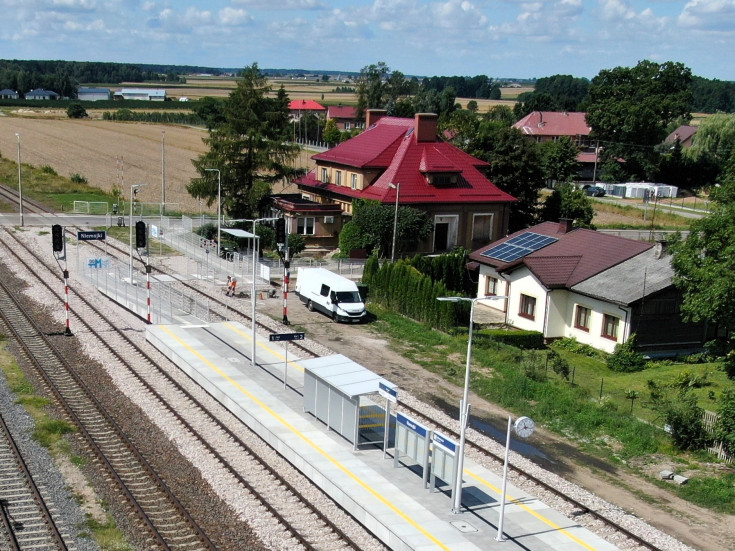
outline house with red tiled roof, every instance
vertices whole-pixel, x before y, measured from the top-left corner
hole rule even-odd
[[[346,130],[352,130],[356,128],[362,128],[365,124],[357,120],[357,108],[354,106],[345,106],[340,104],[340,105],[327,107],[327,120],[334,119],[336,122],[338,128],[343,131]]]
[[[322,117],[326,114],[327,109],[316,101],[300,99],[301,100],[293,100],[289,102],[290,117],[292,121],[299,121],[301,117],[307,114],[313,114]]]
[[[701,350],[705,342],[715,337],[705,324],[684,323],[678,313],[682,298],[672,282],[673,268],[664,243],[653,244],[582,228],[574,228],[568,219],[557,222],[546,222],[510,235],[472,252],[469,257],[478,268],[478,296],[508,296],[506,300],[488,301],[486,306],[502,314],[507,325],[520,329],[540,331],[548,341],[566,337],[610,353],[635,332],[638,350],[650,356],[687,354]]]
[[[304,227],[307,243],[317,243],[326,248],[337,248],[340,229],[351,217],[353,199],[370,199],[391,205],[409,206],[426,212],[431,218],[434,230],[431,238],[417,245],[417,250],[402,253],[430,253],[448,251],[458,246],[474,249],[507,234],[510,204],[516,199],[496,186],[486,176],[489,165],[442,140],[437,133],[437,114],[419,113],[413,118],[388,117],[384,110],[368,110],[366,117],[366,130],[357,136],[313,157],[317,167],[295,181],[304,199],[321,204],[337,205],[341,215],[334,218],[331,225],[322,227],[318,219],[305,222],[291,222],[291,232]],[[301,211],[286,212],[286,216],[299,218]]]
[[[568,112],[534,111],[515,123],[513,127],[518,129],[525,135],[539,143],[558,140],[563,137],[568,137],[577,145],[580,151],[577,160],[580,165],[579,179],[588,180],[594,179],[597,156],[594,143],[590,139],[591,128],[586,121],[586,112]]]

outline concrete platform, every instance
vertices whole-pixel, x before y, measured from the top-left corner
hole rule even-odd
[[[217,398],[236,415],[358,519],[392,550],[419,550],[440,549],[458,551],[483,550],[613,550],[617,548],[525,492],[508,484],[504,523],[505,541],[496,541],[502,478],[466,458],[464,468],[463,513],[451,513],[450,487],[445,483],[435,493],[428,490],[412,465],[402,464],[395,469],[392,453],[373,447],[362,447],[355,451],[350,443],[309,414],[304,413],[302,405],[303,371],[292,347],[258,336],[256,353],[257,365],[251,366],[252,330],[236,321],[209,325],[152,325],[147,327],[147,340]],[[287,354],[288,358],[287,385],[283,383]]]

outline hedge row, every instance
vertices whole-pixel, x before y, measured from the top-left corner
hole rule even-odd
[[[523,349],[544,349],[545,345],[542,333],[536,331],[514,330],[509,331],[497,329],[484,329],[473,332],[473,345],[488,348],[492,346],[492,343],[497,342]]]
[[[371,257],[366,264],[363,280],[369,287],[370,297],[372,301],[395,312],[428,324],[441,330],[447,331],[458,324],[463,310],[456,303],[438,301],[437,297],[451,295],[443,283],[435,282],[405,261],[387,262],[381,267],[376,257]]]
[[[140,122],[163,123],[168,123],[192,125],[203,126],[204,122],[199,115],[194,113],[164,112],[149,112],[133,111],[129,109],[120,109],[114,112],[105,111],[103,114],[103,120]]]

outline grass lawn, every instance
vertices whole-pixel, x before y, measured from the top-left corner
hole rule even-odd
[[[663,429],[663,420],[649,406],[648,380],[653,380],[662,386],[697,380],[697,385],[691,389],[704,409],[717,410],[717,403],[709,395],[718,396],[723,388],[731,384],[715,363],[695,364],[671,362],[652,362],[650,368],[638,373],[617,373],[609,370],[602,354],[590,356],[565,350],[557,350],[570,366],[570,380],[566,380],[546,367],[546,350],[526,351],[496,343],[484,345],[475,340],[472,352],[472,390],[487,400],[500,405],[517,415],[529,415],[540,425],[576,441],[583,451],[610,461],[630,465],[653,454],[659,454],[702,471],[706,475],[697,478],[697,483],[673,490],[686,499],[712,509],[731,513],[735,511],[735,487],[729,481],[735,474],[712,467],[716,460],[703,452],[693,454],[680,452],[674,449],[669,436]],[[454,336],[430,330],[426,326],[370,304],[369,309],[378,319],[368,327],[390,340],[392,348],[408,359],[461,388],[464,383],[464,370],[467,346],[467,335]],[[632,404],[625,394],[631,389],[639,394]],[[673,385],[670,390],[674,399],[679,387]]]

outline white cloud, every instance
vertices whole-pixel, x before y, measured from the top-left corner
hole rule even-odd
[[[228,7],[218,11],[218,17],[221,24],[228,26],[236,26],[246,24],[252,21],[253,19],[247,11],[243,9],[237,9]]]
[[[253,9],[278,10],[326,10],[330,7],[320,0],[234,0],[231,2],[235,5],[241,4],[249,7]]]
[[[681,27],[691,29],[705,31],[731,31],[735,30],[735,0],[694,0],[687,3],[684,8],[678,19],[678,23]]]

